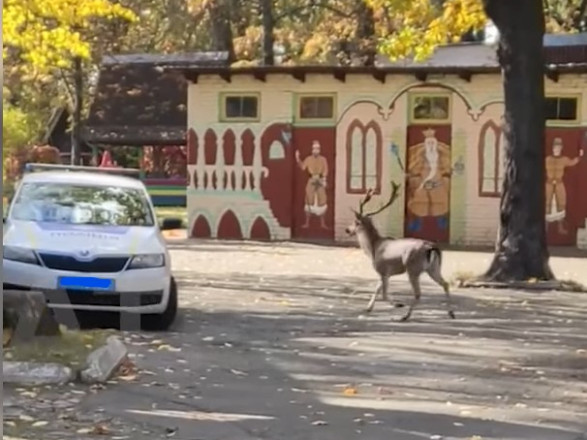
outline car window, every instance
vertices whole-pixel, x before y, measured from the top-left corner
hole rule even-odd
[[[154,218],[145,192],[139,189],[108,186],[90,186],[56,183],[23,183],[15,199],[10,213],[12,219],[16,220],[70,224],[132,226],[154,226]]]

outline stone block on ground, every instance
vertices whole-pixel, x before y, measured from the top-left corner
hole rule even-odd
[[[4,323],[4,327],[8,327],[13,329],[12,340],[15,342],[26,342],[31,340],[36,336],[55,336],[60,333],[59,326],[47,304],[43,293],[39,291],[31,291],[3,290],[3,307],[4,317],[8,322]]]
[[[18,362],[5,361],[3,364],[3,383],[8,383],[24,385],[40,385],[63,384],[73,380],[75,375],[72,369],[63,365],[54,363]]]
[[[88,355],[86,368],[82,370],[80,376],[82,381],[88,383],[97,383],[107,381],[118,368],[127,356],[128,351],[126,346],[115,336],[110,336],[105,345],[95,350]]]

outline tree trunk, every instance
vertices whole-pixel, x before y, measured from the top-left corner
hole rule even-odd
[[[228,62],[233,63],[236,59],[234,47],[233,36],[231,26],[230,14],[225,0],[214,0],[208,3],[208,9],[210,16],[212,35],[212,49],[216,51],[228,52]]]
[[[275,64],[274,48],[274,21],[272,0],[260,0],[261,2],[262,21],[263,31],[263,65],[271,66]]]
[[[587,0],[582,0],[582,1],[578,8],[574,22],[574,28],[581,32],[587,30]]]
[[[71,165],[78,165],[80,162],[81,136],[81,125],[83,102],[83,70],[81,58],[77,57],[73,60],[74,67],[73,65],[74,70],[73,74],[74,78],[74,106],[71,136],[71,156],[70,161]]]
[[[554,278],[548,262],[549,254],[546,242],[545,213],[545,171],[544,167],[545,153],[544,78],[545,62],[543,52],[543,40],[545,23],[542,0],[484,0],[486,12],[500,31],[498,57],[502,70],[505,102],[504,133],[506,142],[505,155],[505,176],[501,195],[499,229],[494,258],[484,278],[491,281],[525,281],[529,279],[549,280]]]
[[[358,48],[359,54],[362,59],[362,64],[366,66],[373,66],[375,63],[377,51],[376,46],[375,21],[373,8],[367,5],[364,0],[359,0],[357,11],[357,15],[358,19],[356,31],[356,36],[359,41],[359,46]]]

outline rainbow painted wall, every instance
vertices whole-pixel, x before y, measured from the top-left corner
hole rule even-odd
[[[186,206],[186,183],[185,179],[165,179],[145,178],[143,180],[154,205],[159,207],[170,206]]]

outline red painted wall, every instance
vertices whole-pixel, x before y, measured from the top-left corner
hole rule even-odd
[[[265,129],[261,136],[262,159],[263,165],[267,167],[269,171],[268,176],[261,181],[261,189],[264,198],[269,201],[273,214],[277,219],[280,225],[284,227],[291,227],[292,221],[293,179],[293,173],[294,169],[293,164],[294,159],[293,148],[291,142],[291,124],[276,123],[271,125]],[[270,150],[271,146],[274,141],[282,141],[285,157],[282,159],[270,159]],[[290,142],[283,142],[283,141],[284,138]]]
[[[570,166],[565,169],[563,180],[566,193],[566,216],[562,222],[547,222],[547,241],[549,245],[558,246],[576,246],[577,234],[577,229],[584,227],[587,214],[587,151],[584,151],[584,155],[575,166]],[[579,152],[582,147],[587,149],[584,137],[584,130],[580,128],[547,128],[546,135],[545,156],[552,155],[552,146],[554,138],[560,137],[564,143],[561,155],[573,160],[579,156]]]
[[[293,215],[292,238],[301,239],[334,239],[335,168],[336,132],[336,127],[294,127],[292,137],[294,150],[298,150],[302,161],[312,153],[312,143],[317,140],[321,146],[321,155],[325,157],[328,165],[326,193],[327,203],[327,208],[324,216],[325,228],[321,227],[320,218],[314,215],[310,215],[309,227],[303,228],[306,222],[305,197],[309,175],[307,171],[302,171],[295,161],[295,155],[293,162],[293,180],[294,184],[293,197]]]

